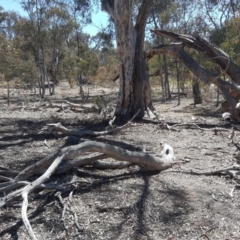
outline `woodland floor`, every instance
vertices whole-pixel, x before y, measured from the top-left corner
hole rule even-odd
[[[72,170],[61,176],[61,182],[69,182],[74,178],[80,181],[74,185],[70,185],[69,189],[73,189],[71,200],[71,205],[73,212],[66,210],[65,215],[65,226],[62,218],[63,214],[63,207],[57,196],[56,191],[45,190],[40,192],[36,191],[29,196],[28,218],[38,239],[105,239],[167,240],[214,239],[240,239],[240,200],[240,192],[238,188],[231,190],[240,183],[228,176],[199,176],[178,172],[179,168],[205,170],[223,168],[236,163],[237,145],[229,144],[229,136],[232,126],[238,128],[238,125],[222,120],[213,103],[204,103],[195,107],[191,104],[193,99],[181,98],[181,106],[176,106],[177,102],[176,98],[170,101],[162,102],[154,96],[154,104],[162,120],[171,125],[178,123],[194,123],[203,128],[213,129],[217,125],[230,131],[221,131],[216,134],[213,130],[203,131],[186,126],[176,127],[179,131],[163,129],[156,120],[144,119],[115,134],[95,138],[94,140],[119,146],[131,150],[142,151],[144,145],[147,152],[153,153],[160,151],[160,142],[164,141],[173,147],[176,157],[176,161],[187,161],[180,164],[175,164],[169,169],[156,174],[141,171],[140,167],[136,166],[118,170],[99,170],[89,166]],[[5,97],[6,93],[1,90],[0,95],[0,165],[20,170],[34,162],[62,147],[71,144],[68,137],[50,132],[40,131],[46,124],[61,122],[64,127],[100,131],[108,129],[108,119],[104,120],[98,111],[90,111],[83,113],[57,111],[51,108],[35,111],[21,109],[13,110],[17,106],[38,103],[38,96],[30,95],[30,91],[22,92],[18,90],[13,91],[11,107],[7,107]],[[10,205],[0,209],[0,239],[29,239],[21,218],[21,199],[18,199],[19,207]],[[108,94],[112,89],[91,86],[90,91],[90,101],[100,104],[115,100],[117,96],[117,88],[113,94]],[[53,96],[46,96],[46,100],[55,101],[66,99],[71,102],[80,103],[78,89],[72,89],[63,86],[57,88],[57,94]],[[74,212],[78,216],[79,229],[74,225]],[[233,139],[236,143],[240,142],[240,133],[236,130],[237,136]],[[67,202],[70,194],[62,195],[63,201]],[[45,139],[50,147],[44,144]]]

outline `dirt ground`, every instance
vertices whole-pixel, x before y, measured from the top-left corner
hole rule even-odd
[[[103,170],[94,168],[90,166],[71,170],[58,178],[58,183],[66,183],[76,179],[76,183],[68,186],[69,190],[68,194],[62,194],[62,204],[56,190],[37,190],[29,196],[29,203],[28,216],[34,232],[39,239],[109,239],[164,240],[219,239],[223,240],[240,239],[240,209],[238,182],[229,176],[199,176],[180,172],[181,168],[202,170],[217,169],[229,166],[236,163],[235,157],[238,152],[239,131],[236,129],[235,144],[231,144],[228,137],[232,127],[238,128],[238,125],[222,120],[213,103],[205,102],[201,105],[193,106],[190,98],[181,98],[181,105],[176,107],[177,101],[174,97],[171,101],[161,102],[154,93],[154,104],[162,120],[171,126],[177,123],[194,123],[209,131],[204,131],[184,125],[176,127],[178,131],[163,129],[158,121],[146,119],[135,123],[120,132],[110,135],[95,138],[94,140],[115,145],[131,150],[142,151],[144,146],[147,152],[154,153],[161,151],[160,143],[164,141],[173,147],[177,162],[170,169],[157,173],[144,172],[140,166],[132,166],[128,168],[112,170]],[[25,109],[21,106],[38,104],[38,97],[28,91],[22,92],[18,89],[11,92],[12,101],[9,109],[6,104],[5,92],[0,91],[0,156],[1,166],[6,166],[18,171],[50,154],[56,150],[72,143],[67,136],[41,130],[46,124],[61,122],[63,126],[73,129],[88,129],[99,131],[107,129],[109,118],[104,120],[99,113],[101,109],[97,110],[90,110],[83,113],[68,111],[59,111],[55,108],[41,109],[34,111]],[[0,209],[0,239],[29,239],[25,228],[21,220],[21,198]],[[101,106],[109,102],[113,105],[117,96],[117,89],[91,86],[89,90],[90,96],[89,101]],[[66,100],[76,103],[81,102],[77,89],[71,89],[67,86],[57,87],[57,94],[53,96],[46,96],[46,101],[56,101]],[[217,126],[230,131],[213,131]],[[49,147],[44,144],[45,139]]]

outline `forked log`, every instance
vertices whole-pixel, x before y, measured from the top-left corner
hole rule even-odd
[[[61,162],[74,159],[86,152],[94,152],[103,153],[100,155],[88,155],[88,158],[81,157],[78,161],[71,165],[64,164],[66,168],[60,168],[59,173],[64,172],[65,169],[69,169],[69,166],[84,165],[88,165],[97,160],[99,156],[100,159],[104,157],[111,158],[116,160],[140,165],[151,171],[161,171],[171,167],[174,159],[175,159],[172,147],[165,143],[161,152],[155,156],[153,156],[145,152],[130,151],[119,147],[108,144],[92,141],[86,141],[86,142],[73,146],[66,147],[36,163],[29,166],[19,173],[12,181],[8,182],[9,185],[5,185],[0,192],[6,192],[7,186],[14,190],[14,183],[16,188],[19,187],[19,182],[24,179],[28,179],[35,174],[40,174],[43,170],[47,169],[42,175],[32,182],[24,182],[25,186],[10,193],[0,199],[0,208],[10,201],[22,195],[23,200],[22,209],[22,218],[30,238],[35,240],[37,239],[34,233],[27,216],[28,200],[28,194],[37,188],[42,187],[44,182],[56,171]]]
[[[46,157],[43,159],[29,166],[20,172],[13,181],[20,181],[24,180],[37,173],[45,169],[59,156],[64,155],[63,160],[71,160],[76,158],[85,152],[97,152],[104,153],[108,157],[121,161],[127,161],[136,164],[144,165],[148,170],[157,171],[161,171],[165,169],[170,167],[174,159],[174,153],[172,147],[166,144],[163,147],[163,149],[160,154],[155,157],[148,154],[144,152],[139,152],[126,150],[122,148],[108,144],[92,141],[87,141],[76,145],[63,148],[55,153]],[[80,160],[79,164],[84,165],[92,164],[91,163],[97,159],[94,158],[83,158],[82,161]]]
[[[172,147],[167,144],[163,145],[163,148],[161,152],[155,156],[151,156],[151,155],[145,152],[130,151],[119,147],[108,144],[92,141],[86,141],[86,142],[73,146],[66,147],[49,156],[29,166],[20,172],[16,178],[8,184],[13,184],[28,178],[36,174],[38,174],[45,169],[56,159],[62,157],[62,160],[71,160],[76,158],[85,152],[97,152],[104,153],[106,157],[108,157],[120,161],[127,161],[131,163],[142,165],[147,169],[151,171],[161,171],[171,167],[174,159],[175,159],[174,154]],[[15,195],[19,196],[19,190],[17,190],[15,194],[11,193],[8,195],[0,199],[0,206],[2,206],[8,201],[12,199]],[[78,160],[78,165],[88,165],[97,160],[93,157],[87,158],[82,158]],[[22,190],[26,188],[23,186]],[[2,191],[6,191],[3,188]]]
[[[174,153],[172,147],[165,143],[161,152],[155,156],[153,156],[145,152],[130,151],[119,147],[108,144],[92,141],[87,141],[77,145],[66,147],[25,168],[11,181],[7,183],[4,183],[4,185],[0,190],[0,192],[6,192],[10,190],[14,190],[20,186],[20,183],[24,183],[22,188],[8,194],[0,199],[0,207],[4,206],[8,202],[16,197],[20,196],[25,189],[30,185],[35,187],[35,182],[31,183],[23,181],[34,175],[39,174],[49,167],[54,161],[56,159],[60,158],[65,161],[72,160],[77,158],[86,152],[97,152],[105,155],[99,155],[99,159],[95,155],[80,158],[72,164],[65,164],[65,168],[70,169],[70,167],[88,165],[103,157],[110,158],[120,161],[128,162],[139,165],[144,166],[147,170],[152,171],[161,171],[170,168],[175,158]],[[58,173],[64,172],[64,168],[60,167],[59,171],[55,169]]]

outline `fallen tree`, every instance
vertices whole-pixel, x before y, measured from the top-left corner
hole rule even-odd
[[[169,38],[176,42],[165,45],[160,45],[152,49],[147,55],[147,60],[157,54],[166,54],[177,58],[199,79],[206,84],[214,84],[219,88],[229,105],[229,109],[232,119],[240,123],[240,113],[236,106],[240,98],[240,67],[223,51],[218,47],[208,42],[199,36],[195,37],[188,35],[177,34],[175,33],[163,30],[152,30],[153,33]],[[210,60],[217,64],[221,67],[222,71],[230,77],[231,81],[225,81],[218,75],[213,74],[204,69],[185,51],[185,47],[187,47],[195,50],[198,52],[204,53]]]
[[[128,167],[136,164],[144,168],[145,171],[154,171],[159,172],[171,167],[174,159],[175,159],[172,147],[167,144],[163,144],[161,152],[154,155],[151,155],[144,151],[132,151],[113,145],[95,141],[85,141],[76,145],[68,146],[58,150],[51,154],[18,172],[6,167],[0,166],[0,193],[2,197],[0,199],[0,207],[10,206],[13,201],[16,205],[16,200],[18,200],[21,196],[23,200],[21,208],[22,210],[22,219],[31,240],[32,239],[37,239],[29,221],[27,212],[28,206],[28,195],[35,190],[41,191],[46,189],[49,191],[56,191],[62,193],[67,193],[71,192],[75,189],[74,185],[77,180],[68,182],[64,182],[62,179],[62,174],[74,168],[90,165],[94,167],[103,169],[110,168],[108,169]],[[77,137],[88,136],[100,136],[119,131],[129,126],[132,120],[121,127],[116,127],[102,132],[86,131],[83,132],[75,130],[70,130],[59,124],[50,124],[47,129],[60,132],[64,135]],[[139,113],[137,112],[133,118]],[[116,163],[112,161],[116,159]]]

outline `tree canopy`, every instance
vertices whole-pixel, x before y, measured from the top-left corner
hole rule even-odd
[[[21,0],[20,3],[25,15],[21,16],[15,11],[6,11],[0,7],[0,15],[1,53],[5,53],[1,61],[1,79],[7,82],[16,78],[24,84],[38,85],[40,89],[47,83],[52,82],[56,85],[63,80],[68,80],[71,85],[81,84],[82,79],[108,81],[116,77],[119,72],[119,56],[116,49],[119,36],[114,27],[113,14],[110,10],[115,1],[93,1],[80,0],[57,1],[37,0],[33,1],[27,0]],[[132,0],[131,16],[135,30],[142,25],[143,14],[147,13],[146,18],[146,26],[142,28],[145,34],[143,47],[145,52],[159,44],[166,44],[170,40],[151,33],[151,29],[166,30],[183,34],[198,35],[220,47],[238,63],[240,62],[238,52],[239,48],[238,37],[240,3],[236,0],[229,1],[225,0],[218,1],[206,0],[188,1],[178,0],[168,1],[164,0],[158,1],[146,1]],[[151,77],[159,71],[165,74],[165,78],[180,79],[179,85],[183,88],[185,83],[178,76],[184,76],[185,82],[192,78],[184,69],[180,63],[174,63],[170,56],[163,55],[152,59],[148,63],[149,73]],[[90,25],[97,11],[101,11],[101,6],[110,13],[108,28],[99,28],[99,32],[94,36],[83,31],[83,27]],[[202,54],[193,53],[198,59],[200,64],[204,64],[209,70],[221,75],[221,71],[211,62],[205,59]],[[40,91],[40,95],[44,97],[45,92]],[[170,86],[165,85],[166,92]],[[106,70],[108,74],[101,75]]]

